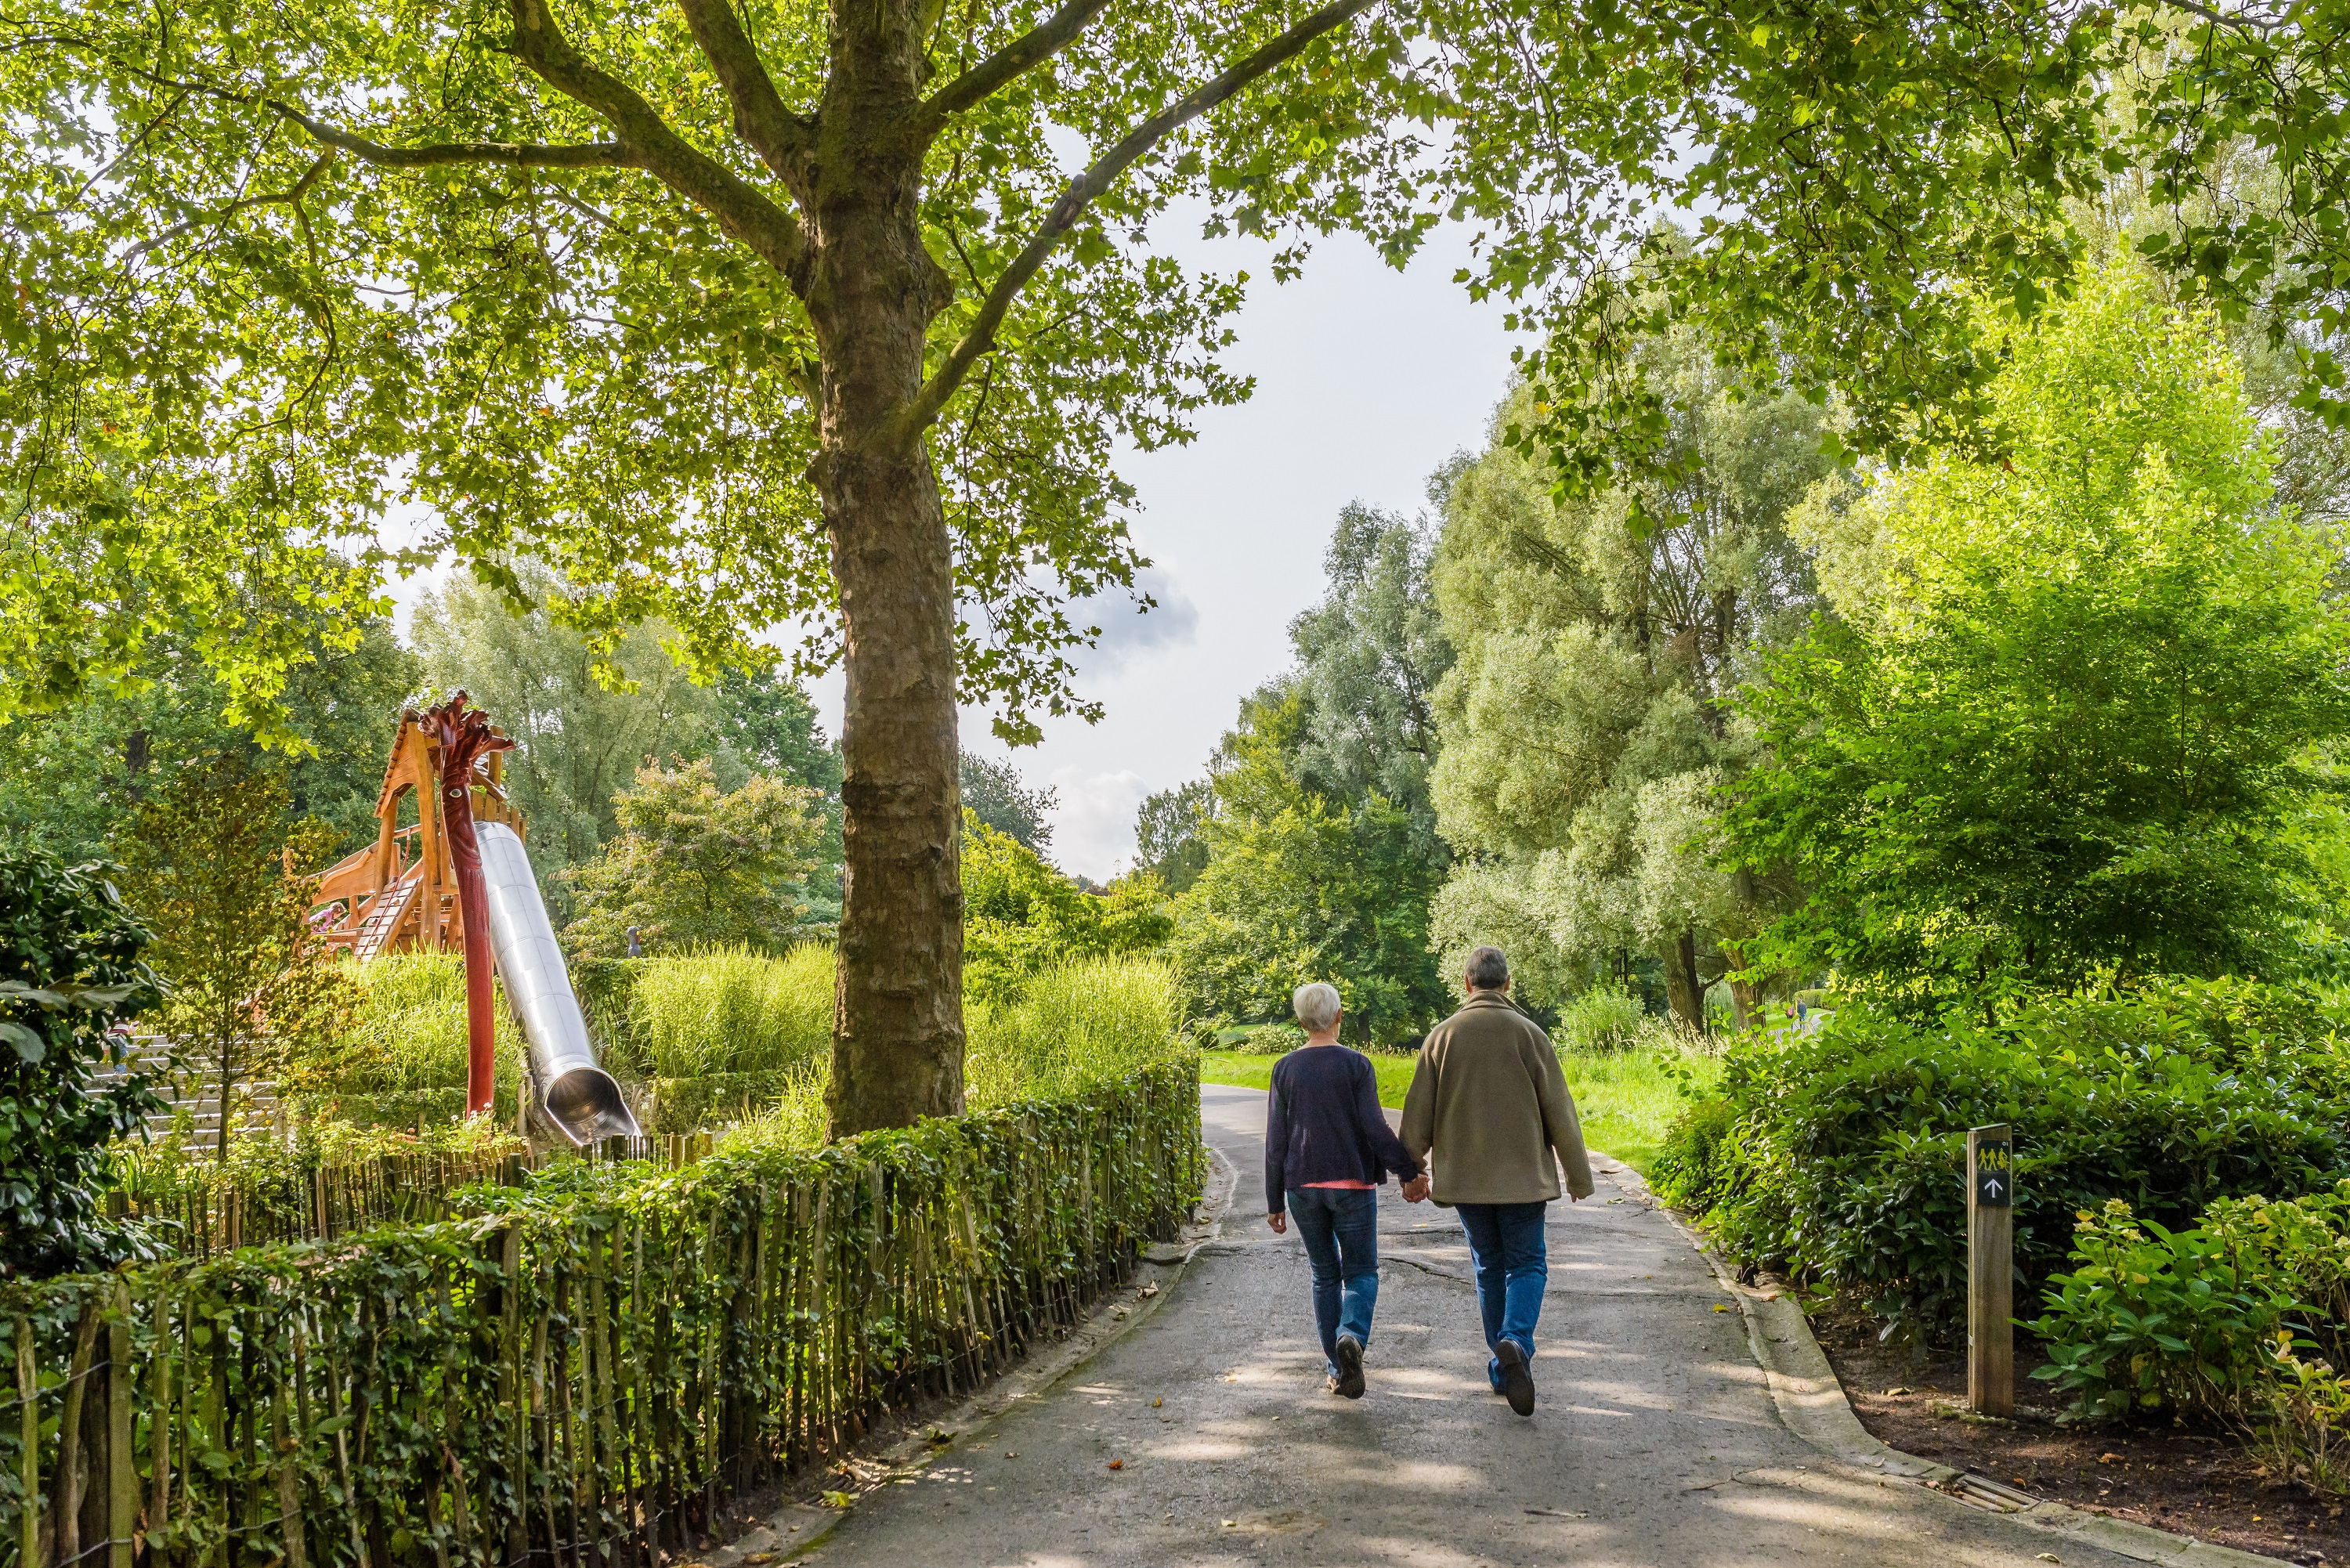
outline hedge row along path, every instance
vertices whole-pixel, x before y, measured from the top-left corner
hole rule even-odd
[[[1542,1404],[1523,1421],[1488,1393],[1466,1246],[1446,1211],[1401,1204],[1391,1184],[1381,1195],[1382,1280],[1365,1399],[1352,1404],[1323,1394],[1301,1246],[1262,1225],[1262,1092],[1211,1085],[1201,1091],[1206,1136],[1241,1175],[1221,1241],[1202,1248],[1165,1304],[1050,1393],[971,1434],[912,1478],[865,1499],[810,1560],[829,1568],[1044,1568],[1283,1563],[1461,1568],[1500,1563],[1679,1568],[1800,1563],[1816,1568],[2036,1568],[2050,1552],[2073,1568],[2134,1562],[1832,1462],[1782,1426],[1737,1308],[1689,1241],[1627,1170],[1604,1159],[1596,1199],[1552,1208],[1550,1289],[1536,1365]]]
[[[1193,1069],[1170,1064],[1070,1100],[1014,1106],[806,1152],[723,1156],[675,1169],[558,1167],[523,1189],[483,1192],[471,1217],[86,1278],[0,1285],[0,1321],[13,1339],[14,1378],[0,1379],[0,1568],[650,1568],[691,1552],[724,1503],[854,1444],[876,1417],[910,1402],[968,1391],[1126,1276],[1140,1245],[1173,1237],[1201,1189]]]

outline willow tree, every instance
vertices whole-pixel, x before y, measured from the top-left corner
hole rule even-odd
[[[180,616],[256,724],[305,646],[286,628],[378,594],[386,512],[428,520],[418,545],[520,597],[517,560],[556,569],[564,617],[604,643],[657,616],[702,672],[762,660],[761,636],[796,623],[802,669],[845,664],[846,860],[832,1120],[843,1131],[958,1108],[962,1052],[956,813],[957,700],[987,705],[1015,741],[1046,713],[1087,712],[1066,654],[1093,634],[1071,602],[1133,581],[1114,450],[1186,439],[1191,411],[1247,392],[1217,361],[1245,277],[1190,272],[1150,248],[1149,227],[1177,202],[1211,229],[1274,236],[1279,275],[1315,234],[1352,227],[1400,262],[1441,215],[1482,229],[1474,277],[1559,329],[1535,371],[1555,391],[1520,439],[1551,446],[1566,477],[1652,459],[1658,400],[1625,352],[1627,282],[1704,324],[1724,355],[1810,380],[1856,379],[1862,435],[1914,431],[1916,409],[1972,384],[1945,301],[1954,276],[2029,303],[2067,267],[2060,199],[2099,178],[2113,13],[1959,0],[1077,0],[951,6],[939,0],[210,0],[201,6],[12,0],[0,23],[0,475],[16,525],[0,539],[0,681],[16,705],[54,704],[131,668],[149,628]],[[1658,202],[1724,214],[1681,256],[1649,243]],[[2240,122],[2302,149],[2323,103]],[[2289,47],[2300,22],[2225,36],[2231,60]],[[2230,78],[2257,109],[2265,78]]]

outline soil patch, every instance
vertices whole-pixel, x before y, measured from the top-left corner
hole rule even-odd
[[[2020,1334],[2016,1349],[2018,1419],[2010,1424],[1964,1416],[1964,1351],[1914,1354],[1908,1346],[1880,1345],[1873,1317],[1839,1303],[1812,1310],[1811,1324],[1864,1428],[1896,1449],[2015,1486],[2032,1494],[2204,1541],[2298,1563],[2350,1565],[2350,1525],[2341,1504],[2272,1480],[2236,1437],[2223,1429],[2190,1425],[2058,1426],[2054,1420],[2062,1404],[2050,1384],[2029,1376],[2046,1359],[2036,1344]]]

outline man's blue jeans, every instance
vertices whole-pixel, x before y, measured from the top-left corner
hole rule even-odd
[[[1544,1228],[1545,1201],[1504,1204],[1461,1203],[1456,1208],[1470,1244],[1486,1341],[1491,1351],[1504,1338],[1516,1342],[1530,1360],[1547,1275]],[[1502,1386],[1498,1359],[1489,1360],[1489,1378],[1497,1390]]]
[[[1377,1193],[1369,1189],[1291,1188],[1285,1195],[1285,1205],[1311,1262],[1313,1299],[1321,1343],[1332,1376],[1337,1376],[1336,1340],[1344,1333],[1367,1346],[1378,1283],[1376,1233]]]

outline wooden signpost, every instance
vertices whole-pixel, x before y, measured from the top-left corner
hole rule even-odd
[[[1967,1142],[1968,1217],[1969,1251],[1968,1256],[1969,1406],[1978,1413],[2002,1417],[2013,1414],[2012,1295],[2014,1168],[2011,1129],[2006,1124],[1970,1128]]]

